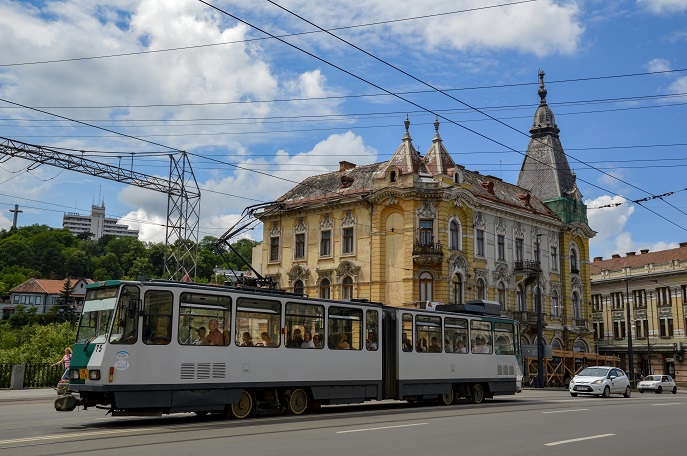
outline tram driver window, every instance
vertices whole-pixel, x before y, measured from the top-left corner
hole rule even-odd
[[[280,343],[281,315],[281,303],[278,301],[273,301],[250,298],[239,298],[237,301],[236,316],[235,343],[238,346],[249,347],[277,347]]]
[[[110,335],[110,343],[119,344],[132,344],[136,342],[138,338],[138,323],[139,315],[137,311],[134,315],[130,315],[128,310],[130,301],[135,300],[139,300],[140,294],[139,288],[135,286],[126,286],[122,288],[117,306],[114,320],[115,324]]]
[[[178,335],[178,342],[182,345],[211,345],[211,341],[220,341],[219,335],[210,336],[211,327],[217,326],[217,331],[221,333],[221,341],[218,345],[228,345],[230,341],[230,335],[227,326],[231,318],[231,296],[193,293],[181,293],[180,300]]]
[[[144,302],[143,335],[143,341],[145,344],[160,345],[165,345],[170,343],[171,339],[172,319],[173,297],[172,293],[165,291],[152,290],[145,293]]]
[[[323,342],[325,333],[324,328],[324,306],[311,304],[293,303],[287,303],[285,310],[285,327],[286,337],[285,344],[287,348],[312,348],[321,349],[324,347]]]
[[[361,309],[339,307],[335,306],[331,306],[328,310],[328,345],[330,349],[341,350],[362,350],[363,326],[362,328],[363,313]]]

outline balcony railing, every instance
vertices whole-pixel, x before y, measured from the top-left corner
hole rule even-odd
[[[443,256],[443,248],[441,243],[429,243],[423,242],[417,238],[413,246],[412,254],[414,262],[420,265],[425,266],[441,263]]]
[[[531,260],[516,260],[514,263],[514,270],[517,271],[527,272],[527,273],[531,272],[535,273],[541,271],[541,266],[539,261]]]

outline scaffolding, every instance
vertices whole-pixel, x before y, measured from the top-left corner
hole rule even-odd
[[[620,366],[620,358],[615,356],[573,351],[553,350],[551,359],[544,359],[544,386],[567,387],[570,380],[582,369],[589,366]],[[526,386],[533,386],[538,373],[537,366],[537,358],[524,358],[523,384]]]

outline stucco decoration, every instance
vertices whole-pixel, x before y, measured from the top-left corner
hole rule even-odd
[[[509,284],[510,274],[507,267],[503,266],[499,266],[492,274],[493,279],[493,283],[498,283],[499,281],[503,281],[507,286]]]
[[[582,285],[579,276],[575,276],[571,281],[571,292],[577,291],[580,295],[581,297],[582,295]]]
[[[310,274],[309,270],[300,265],[296,265],[287,273],[289,280],[289,286],[291,287],[297,280],[302,280],[304,284],[307,283]]]
[[[558,233],[553,232],[549,232],[548,236],[550,241],[550,246],[556,248],[559,246],[559,242]]]
[[[454,273],[460,272],[464,275],[466,275],[468,264],[466,258],[461,254],[453,254],[449,259],[449,266],[450,276],[452,277]]]
[[[341,226],[344,227],[350,227],[355,225],[355,218],[352,214],[352,210],[347,210],[344,215],[344,216],[341,221]]]
[[[294,227],[294,232],[297,233],[303,233],[307,232],[307,226],[304,221],[304,217],[299,217],[295,226]]]
[[[269,233],[270,237],[276,237],[281,236],[281,227],[279,223],[280,222],[274,221],[271,226],[269,230]]]
[[[558,282],[550,282],[551,293],[553,293],[555,290],[558,294],[559,302],[560,305],[562,297],[561,290],[561,284]]]
[[[418,217],[426,219],[435,219],[437,215],[436,203],[428,201],[425,201],[420,209],[417,210],[416,213]]]
[[[399,203],[397,199],[393,196],[390,196],[388,200],[385,204],[387,206],[391,206],[398,205]]]
[[[474,220],[474,224],[475,228],[484,229],[485,229],[486,225],[482,212],[477,212],[475,215]]]
[[[513,229],[514,231],[514,238],[518,239],[524,239],[524,230],[522,226],[521,222],[516,222]]]
[[[506,225],[504,220],[502,217],[498,217],[496,221],[496,233],[499,234],[506,234]]]
[[[321,230],[325,230],[332,229],[333,227],[333,222],[329,214],[325,213],[321,222],[320,223],[320,228]]]
[[[322,269],[316,268],[316,272],[318,276],[317,281],[317,286],[319,286],[322,280],[325,279],[329,279],[331,283],[334,269]]]
[[[342,261],[336,269],[336,276],[338,281],[340,281],[347,276],[350,276],[356,283],[360,270],[360,266],[356,266],[353,262],[346,260],[347,261]]]
[[[475,269],[474,272],[474,280],[475,284],[477,283],[477,279],[481,279],[480,278],[484,281],[485,287],[489,287],[488,272],[489,271],[480,269]]]

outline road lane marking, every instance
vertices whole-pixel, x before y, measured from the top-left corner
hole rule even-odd
[[[0,441],[0,445],[14,444],[18,443],[45,442],[53,440],[62,440],[71,439],[75,437],[85,437],[102,436],[126,433],[152,431],[159,430],[159,428],[134,428],[132,429],[112,430],[81,432],[72,432],[68,434],[58,434],[43,436],[31,437],[14,439],[2,440]]]
[[[402,425],[388,426],[371,428],[351,429],[353,430],[338,431],[335,433],[339,434],[369,431],[380,430],[398,428],[426,425],[430,423],[416,423],[414,424],[408,424]]]
[[[583,411],[587,411],[590,409],[583,408],[581,409],[562,410],[552,411],[548,411],[542,412],[543,414],[562,413],[572,412]]]
[[[673,402],[675,403],[659,403],[651,404],[654,406],[659,406],[676,405],[681,405],[681,403]]]
[[[577,442],[587,440],[602,438],[606,437],[615,436],[615,434],[600,434],[602,435],[591,436],[574,439],[560,441],[548,443],[545,444],[545,446],[554,446],[564,444]]]
[[[596,401],[599,399],[595,398],[580,398],[576,399],[557,400],[553,400],[552,402],[561,403],[575,402],[590,401]]]

